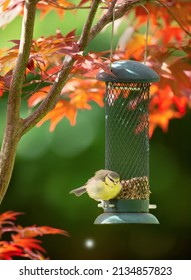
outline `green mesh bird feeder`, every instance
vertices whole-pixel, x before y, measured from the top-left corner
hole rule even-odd
[[[104,213],[97,217],[94,224],[104,224],[127,223],[137,224],[142,223],[155,224],[159,223],[156,217],[149,212],[150,205],[149,200],[150,195],[149,178],[149,118],[148,113],[149,97],[149,93],[151,82],[159,81],[159,76],[152,69],[141,63],[134,61],[119,61],[112,64],[111,69],[112,75],[102,71],[98,72],[97,79],[106,82],[105,113],[105,124],[106,128],[105,143],[105,169],[111,170],[120,174],[122,186],[122,190],[118,196],[109,202],[114,206],[104,209]]]

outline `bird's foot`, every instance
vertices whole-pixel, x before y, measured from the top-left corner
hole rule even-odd
[[[112,208],[116,206],[114,204],[110,204],[110,202],[109,201],[99,200],[97,200],[101,202],[98,204],[98,207],[105,209],[110,208]]]

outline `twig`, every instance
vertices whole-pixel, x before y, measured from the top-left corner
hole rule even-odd
[[[146,64],[148,51],[148,38],[149,34],[150,20],[150,14],[148,9],[143,5],[141,5],[147,13],[147,18],[148,16],[147,20],[146,33],[145,44],[144,59],[144,64]]]
[[[188,31],[183,25],[175,16],[171,11],[166,4],[159,0],[156,0],[156,2],[157,2],[165,8],[166,8],[166,9],[168,12],[177,23],[186,34],[191,37],[191,32]]]
[[[100,19],[95,25],[92,29],[90,34],[88,42],[89,42],[100,33],[103,28],[109,23],[112,22],[113,18],[113,11],[111,7],[108,10]],[[127,11],[133,8],[138,5],[144,4],[146,2],[150,2],[150,0],[130,0],[132,1],[126,0],[116,7],[115,18],[116,21],[118,19],[125,15]]]
[[[81,35],[78,42],[79,46],[80,51],[81,50],[84,50],[87,45],[88,41],[88,36],[90,32],[94,18],[98,8],[99,4],[101,0],[96,0],[98,1],[92,1],[94,2],[91,7],[88,17],[85,24]]]

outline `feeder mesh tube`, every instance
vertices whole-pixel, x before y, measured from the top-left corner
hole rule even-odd
[[[150,194],[149,181],[149,136],[148,132],[149,126],[148,112],[149,96],[150,83],[129,83],[107,82],[106,87],[105,110],[105,121],[106,129],[105,142],[106,146],[105,153],[105,168],[119,173],[122,181],[123,186],[122,191],[117,198],[122,199],[148,199]]]

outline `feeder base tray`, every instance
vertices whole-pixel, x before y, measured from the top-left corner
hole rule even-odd
[[[118,223],[125,224],[159,224],[159,222],[155,216],[153,214],[149,213],[103,213],[97,217],[94,223],[95,224],[120,224]]]

